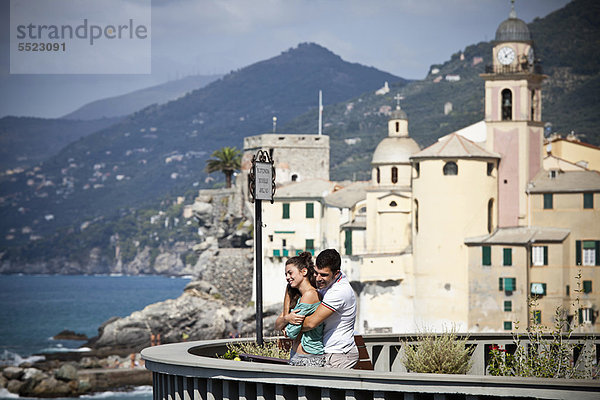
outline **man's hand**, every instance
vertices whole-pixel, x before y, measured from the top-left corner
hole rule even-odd
[[[286,322],[293,325],[301,325],[303,322],[306,316],[298,314],[298,310],[293,310],[288,314],[284,317]]]

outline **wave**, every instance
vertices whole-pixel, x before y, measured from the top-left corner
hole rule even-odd
[[[36,361],[45,360],[45,356],[34,355],[36,356],[23,357],[16,353],[4,349],[4,352],[0,354],[0,365],[7,366],[17,366],[25,362],[31,363],[35,363]],[[2,395],[0,398],[4,398]]]
[[[0,388],[0,399],[6,399],[19,398],[19,396],[10,392],[6,389],[4,388]]]
[[[129,391],[109,391],[91,394],[79,396],[81,397],[79,398],[96,399],[118,398],[133,397],[152,396],[152,386],[138,386]]]
[[[72,348],[65,347],[60,344],[57,345],[57,346],[45,348],[40,350],[39,353],[56,353],[77,352],[88,352],[92,350],[92,349],[88,347]]]

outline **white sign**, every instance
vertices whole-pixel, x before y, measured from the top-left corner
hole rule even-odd
[[[255,162],[255,200],[265,200],[272,201],[272,164],[263,162]]]

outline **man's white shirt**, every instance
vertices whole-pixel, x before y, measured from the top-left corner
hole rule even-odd
[[[332,285],[320,291],[323,296],[322,305],[334,312],[324,322],[324,335],[323,340],[325,353],[346,353],[352,349],[355,345],[354,338],[354,326],[356,315],[356,300],[354,292],[346,276],[340,271]]]

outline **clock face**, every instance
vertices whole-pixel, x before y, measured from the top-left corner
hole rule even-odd
[[[528,63],[531,65],[533,65],[535,59],[534,58],[534,53],[533,48],[529,48],[528,54],[527,57]]]
[[[497,58],[499,62],[503,65],[507,65],[512,63],[515,58],[515,51],[510,47],[506,46],[499,49],[497,54]]]

